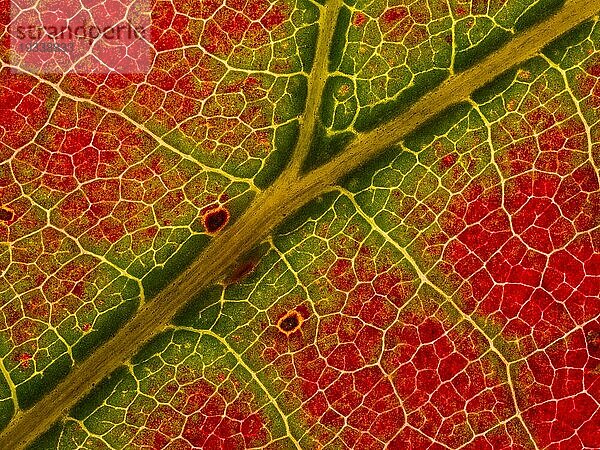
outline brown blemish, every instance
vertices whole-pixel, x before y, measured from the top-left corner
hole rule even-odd
[[[254,260],[250,260],[238,266],[234,268],[234,269],[227,279],[225,280],[226,284],[233,284],[239,282],[253,272],[257,265],[257,262]]]
[[[13,220],[14,216],[14,212],[6,207],[0,207],[0,221],[2,221],[9,222]]]
[[[230,218],[230,214],[228,210],[222,207],[218,207],[210,210],[206,212],[202,218],[203,223],[205,230],[209,233],[213,234],[218,232],[224,228],[227,224]]]
[[[302,316],[296,311],[294,310],[287,313],[282,317],[279,320],[277,324],[278,329],[285,334],[290,335],[298,330],[302,324],[303,320]]]

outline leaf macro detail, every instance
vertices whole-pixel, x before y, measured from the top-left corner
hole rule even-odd
[[[0,448],[63,449],[319,448],[398,449],[600,449],[600,2],[596,0],[462,1],[312,0],[152,0],[127,9],[130,18],[142,11],[150,20],[143,48],[129,46],[138,70],[103,70],[119,54],[124,68],[129,56],[97,46],[71,62],[16,45],[19,23],[59,17],[105,17],[90,5],[69,0],[54,6],[14,1],[2,3],[0,101]],[[37,8],[53,8],[54,13],[34,14]]]

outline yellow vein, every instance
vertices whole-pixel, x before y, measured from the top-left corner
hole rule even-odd
[[[600,168],[596,166],[593,156],[593,151],[592,153],[593,145],[591,135],[591,129],[583,113],[579,102],[571,90],[568,79],[566,75],[566,71],[545,55],[542,53],[540,56],[554,69],[558,71],[561,75],[565,84],[565,89],[572,100],[579,116],[580,117],[585,129],[587,141],[588,153],[590,161],[596,172],[596,173],[600,173]]]
[[[302,115],[300,133],[295,147],[290,165],[282,175],[283,178],[289,176],[293,178],[299,176],[302,165],[309,152],[314,129],[318,117],[323,95],[323,91],[328,78],[329,54],[333,38],[337,16],[343,4],[343,0],[328,0],[325,8],[321,6],[319,22],[319,35],[312,70],[308,82],[308,90],[310,94],[307,99],[305,109]]]
[[[389,243],[396,248],[416,271],[422,283],[427,284],[441,296],[451,303],[461,316],[465,320],[487,340],[490,350],[498,356],[504,365],[507,372],[508,381],[515,410],[515,414],[527,432],[536,449],[537,445],[534,440],[519,409],[510,371],[511,364],[501,351],[495,345],[493,341],[471,316],[463,312],[459,306],[455,301],[433,282],[429,278],[421,269],[414,259],[405,248],[400,245],[383,230],[376,223],[372,218],[365,213],[355,199],[352,193],[342,188],[338,188],[339,192],[341,193],[351,201],[357,212],[369,225]]]
[[[284,423],[287,435],[294,444],[297,449],[301,450],[301,447],[292,434],[287,417],[281,409],[276,399],[271,394],[253,370],[246,364],[241,355],[236,352],[223,337],[212,331],[208,330],[199,330],[194,328],[181,326],[174,326],[166,328],[173,330],[183,330],[198,334],[208,335],[217,340],[235,357],[238,364],[246,370],[261,389],[275,408],[281,417]]]
[[[202,168],[203,171],[215,173],[223,176],[226,178],[237,181],[249,182],[251,190],[257,192],[260,190],[255,185],[253,179],[235,177],[221,169],[209,166],[200,162],[196,159],[168,143],[160,136],[150,130],[142,124],[135,121],[129,116],[121,111],[113,110],[91,100],[71,94],[67,93],[61,88],[59,84],[44,79],[18,66],[8,64],[2,61],[2,67],[8,67],[13,69],[35,77],[38,81],[53,88],[62,97],[67,98],[76,102],[88,104],[101,110],[108,114],[113,114],[120,117],[155,140],[159,145],[163,146],[184,159]]]

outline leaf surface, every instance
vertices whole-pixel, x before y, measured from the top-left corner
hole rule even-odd
[[[2,122],[2,207],[7,216],[2,222],[2,345],[4,376],[10,379],[14,408],[29,406],[64,375],[75,361],[82,358],[114,331],[205,246],[213,230],[208,219],[221,211],[220,223],[240,213],[281,164],[297,130],[316,34],[317,6],[304,2],[263,2],[236,10],[233,5],[214,3],[199,9],[160,1],[152,4],[152,39],[153,63],[147,74],[90,74],[69,72],[61,77],[31,71],[18,61],[4,60],[1,71],[3,107]],[[3,423],[11,417],[8,408]],[[10,17],[16,20],[18,8]]]
[[[481,67],[493,67],[495,51],[512,33],[527,39],[527,29],[547,3],[470,6],[416,3],[410,5],[281,3],[253,5],[212,4],[208,12],[166,2],[153,5],[157,28],[154,65],[146,78],[64,76],[60,80],[29,72],[3,59],[3,90],[9,106],[2,122],[4,151],[2,195],[4,245],[3,422],[64,379],[57,392],[68,395],[73,364],[80,371],[121,342],[126,347],[98,373],[110,373],[145,341],[121,338],[143,323],[147,338],[168,327],[37,441],[41,448],[320,448],[560,448],[596,448],[598,441],[598,255],[598,21],[588,22],[481,90],[472,85],[442,107],[463,100],[423,128],[418,120],[372,144],[379,157],[366,165],[335,163],[401,123],[389,117],[403,111],[408,115],[430,99],[474,73],[464,69],[489,53]],[[27,428],[27,418],[41,410],[47,397],[8,426]],[[47,427],[74,403],[75,397],[44,419]],[[318,195],[266,238],[271,226]],[[174,309],[194,299],[169,325]],[[83,378],[84,391],[102,375]],[[247,253],[264,237],[261,250]],[[101,346],[121,326],[121,333]]]

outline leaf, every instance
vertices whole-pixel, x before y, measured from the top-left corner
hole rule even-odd
[[[2,119],[3,139],[2,206],[11,216],[2,222],[2,284],[4,376],[10,378],[14,409],[30,406],[68,371],[75,361],[80,360],[111,334],[205,246],[211,233],[209,218],[218,211],[225,219],[239,214],[283,161],[295,134],[311,58],[311,44],[316,36],[317,7],[301,0],[249,6],[239,12],[218,2],[192,14],[188,5],[175,6],[168,2],[157,2],[152,9],[153,24],[166,32],[153,35],[154,64],[148,74],[95,74],[68,73],[63,79],[18,68],[6,52],[1,72],[3,101],[7,107]],[[251,47],[256,55],[251,61],[245,55]],[[10,401],[2,422],[10,418]]]
[[[2,131],[3,312],[2,405],[6,430],[0,439],[4,448],[24,446],[47,429],[34,448],[254,448],[382,448],[598,448],[598,376],[598,226],[598,18],[579,26],[538,53],[538,49],[598,11],[597,3],[567,3],[556,15],[536,25],[558,5],[552,2],[487,4],[421,3],[398,5],[329,2],[324,5],[298,2],[204,4],[198,12],[186,4],[158,2],[151,7],[159,31],[152,42],[155,59],[148,75],[47,75],[14,62],[5,43],[0,74],[8,108],[0,120]],[[521,65],[480,88],[513,64]]]

